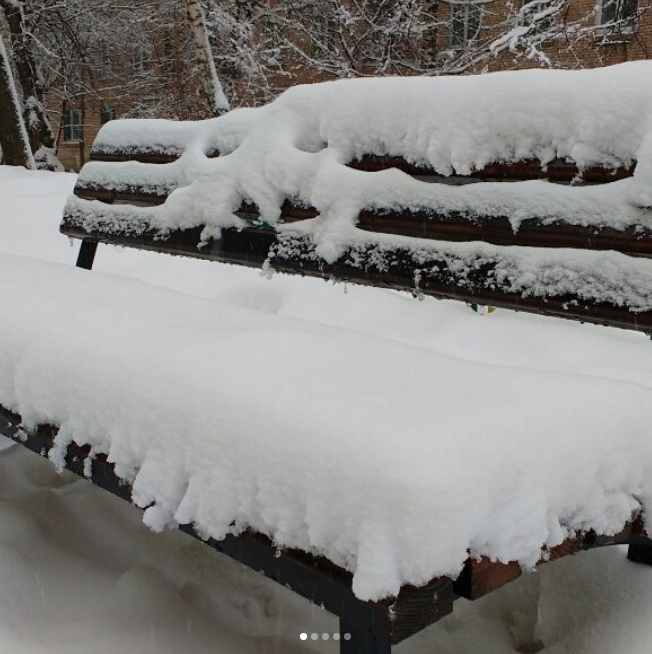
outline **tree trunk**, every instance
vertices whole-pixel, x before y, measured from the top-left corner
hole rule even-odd
[[[16,89],[9,61],[2,38],[0,36],[0,146],[2,150],[2,162],[9,165],[23,166],[29,169],[34,169],[35,165],[29,145],[28,137],[22,117]]]
[[[218,116],[228,111],[230,107],[217,73],[211,49],[203,11],[199,0],[185,0],[186,9],[192,32],[195,46],[195,54],[202,78],[203,90],[207,105],[213,115]]]
[[[29,46],[27,32],[25,25],[24,3],[13,0],[0,0],[0,5],[4,11],[10,33],[12,48],[12,56],[23,97],[22,111],[24,124],[27,130],[30,146],[38,167],[51,170],[62,169],[57,159],[55,151],[56,145],[53,132],[44,105],[44,87],[39,68]]]

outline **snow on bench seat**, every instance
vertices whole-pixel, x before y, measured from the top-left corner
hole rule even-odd
[[[92,446],[94,454],[108,454],[119,475],[133,483],[135,501],[146,509],[145,521],[156,530],[176,523],[194,523],[200,532],[217,538],[250,527],[284,545],[323,555],[354,573],[354,592],[364,600],[394,595],[405,582],[419,586],[441,575],[457,576],[469,554],[533,566],[541,557],[542,546],[554,547],[578,530],[615,535],[638,509],[648,509],[652,498],[652,356],[645,338],[629,333],[613,335],[622,341],[622,367],[585,375],[503,366],[469,361],[354,332],[194,298],[123,279],[0,254],[0,304],[0,405],[20,414],[28,425],[48,423],[60,426],[53,458],[59,464],[69,442]]]

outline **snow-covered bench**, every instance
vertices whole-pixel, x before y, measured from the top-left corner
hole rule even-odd
[[[238,111],[212,122],[177,124],[161,121],[121,121],[109,124],[101,132],[67,209],[61,232],[86,242],[80,263],[89,266],[96,243],[103,242],[393,288],[652,332],[652,274],[640,257],[652,255],[648,175],[648,92],[631,83],[650,71],[645,63],[614,70],[559,74],[548,71],[441,80],[362,80],[295,89],[264,109]],[[628,98],[614,107],[613,96]]]
[[[359,80],[296,88],[265,108],[238,111],[207,122],[117,121],[103,128],[66,209],[60,231],[83,242],[77,266],[90,269],[99,242],[262,268],[397,289],[652,333],[652,194],[652,93],[647,82],[652,66],[643,62],[595,72],[532,71],[469,78]],[[475,435],[466,418],[493,405],[463,370],[431,361],[434,388],[420,395],[407,373],[393,380],[399,396],[384,387],[374,407],[409,404],[403,428],[428,463],[425,469],[394,452],[397,474],[378,451],[398,445],[379,428],[360,377],[344,385],[336,406],[352,419],[345,425],[331,416],[302,422],[280,395],[262,410],[271,422],[283,415],[287,430],[302,428],[327,465],[341,465],[340,475],[277,470],[277,505],[265,505],[259,516],[241,497],[232,519],[234,535],[210,540],[211,545],[341,616],[344,653],[378,654],[451,612],[456,597],[478,598],[519,576],[523,568],[597,546],[629,542],[631,559],[651,564],[652,556],[642,517],[648,501],[652,450],[641,440],[638,424],[649,424],[646,393],[633,387],[628,392],[579,379],[510,378],[503,392],[523,393],[534,421],[550,413],[557,420],[554,434],[524,447],[518,434],[537,428],[509,422]],[[55,428],[21,429],[21,415],[0,409],[0,429],[37,451],[52,450],[60,463],[130,500],[133,489],[119,480],[134,477],[102,436],[79,443],[81,419],[76,413],[60,439]],[[133,468],[178,480],[178,497],[169,502],[134,482],[138,505],[154,504],[150,522],[179,522],[187,532],[214,537],[210,515],[202,515],[200,477],[179,470],[165,454],[134,458]],[[156,324],[146,310],[136,309],[125,319],[119,307],[149,305],[144,293],[126,288],[119,303],[110,282],[98,281],[98,300],[76,274],[65,281],[90,321],[120,332],[121,325]],[[305,524],[283,493],[310,494],[298,481],[302,475],[343,485],[342,511],[316,500],[302,510],[324,517]],[[521,475],[534,455],[543,461],[525,486],[533,497],[555,495],[533,518],[535,502],[520,507],[491,494]],[[372,370],[379,353],[361,340],[348,350],[357,368]],[[298,466],[307,453],[301,440],[263,443],[246,434],[242,442],[296,453]],[[288,359],[287,393],[310,374],[310,361]],[[329,449],[329,430],[346,432],[352,451]],[[229,415],[233,440],[250,431],[245,411],[239,424]],[[631,417],[621,432],[597,407]],[[194,334],[188,326],[162,333],[166,344]],[[285,367],[282,355],[251,368],[259,376],[272,366]],[[464,400],[449,416],[450,390],[458,384]],[[405,352],[416,380],[425,362]],[[210,327],[204,311],[188,305],[188,313]],[[227,467],[235,485],[254,482]],[[580,388],[572,412],[563,400],[574,396],[575,383]],[[69,316],[72,305],[65,305],[47,314]],[[291,353],[293,345],[279,339],[270,344]],[[102,341],[101,349],[119,359],[119,351]],[[42,409],[30,424],[55,416]],[[313,347],[329,349],[330,340],[319,337]],[[244,388],[220,384],[236,398]],[[576,434],[575,411],[587,426]],[[322,499],[337,490],[326,486],[316,494]],[[138,365],[138,349],[131,343],[127,351]],[[490,467],[506,459],[510,473]],[[217,492],[227,483],[209,477]],[[574,464],[566,459],[574,451],[583,453]],[[347,430],[358,425],[361,443]],[[449,505],[439,506],[434,496],[448,498]],[[232,446],[247,461],[247,450]]]

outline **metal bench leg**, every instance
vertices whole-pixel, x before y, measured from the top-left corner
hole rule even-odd
[[[633,562],[652,565],[652,539],[642,538],[633,542],[629,545],[627,558]]]
[[[95,241],[83,240],[79,252],[76,264],[76,267],[87,270],[92,270],[94,259],[98,246],[98,242]]]
[[[340,654],[391,654],[391,645],[389,633],[381,629],[374,630],[347,623],[346,618],[340,618]],[[350,638],[346,639],[347,634]]]

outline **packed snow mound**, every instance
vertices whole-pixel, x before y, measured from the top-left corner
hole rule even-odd
[[[108,455],[120,476],[133,483],[135,502],[146,508],[145,521],[154,528],[193,522],[200,533],[217,538],[249,528],[268,534],[278,543],[323,555],[354,572],[354,591],[367,600],[395,594],[404,582],[419,585],[439,575],[457,575],[468,554],[533,565],[542,555],[542,546],[555,546],[579,529],[616,534],[636,509],[648,510],[652,499],[652,362],[647,339],[632,333],[619,336],[615,369],[589,374],[537,370],[473,361],[353,331],[160,290],[129,280],[8,255],[0,255],[0,303],[12,310],[0,312],[0,404],[21,414],[28,425],[48,422],[61,427],[52,459],[61,466],[65,447],[72,441]]]
[[[91,162],[84,167],[79,184],[119,189],[138,183],[149,192],[172,193],[163,206],[138,212],[147,229],[162,230],[207,225],[206,237],[219,237],[220,229],[245,225],[235,213],[244,201],[257,204],[265,221],[276,223],[284,200],[317,208],[321,216],[309,224],[320,255],[331,262],[360,234],[355,226],[361,209],[404,209],[448,214],[454,212],[474,217],[509,216],[515,231],[524,219],[616,227],[652,226],[652,84],[652,62],[643,61],[584,71],[535,70],[493,73],[480,76],[383,78],[344,80],[292,88],[264,108],[236,110],[222,117],[198,123],[135,120],[110,122],[101,131],[95,145],[96,152],[156,149],[182,155],[178,161],[164,165]],[[580,169],[596,164],[613,168],[637,163],[634,177],[598,187],[574,187],[540,181],[513,183],[481,183],[463,187],[426,183],[397,170],[372,173],[355,170],[343,165],[366,154],[403,157],[410,162],[427,165],[441,175],[468,174],[491,163],[538,159],[544,165],[556,158],[573,160]],[[94,215],[115,216],[115,230],[122,230],[120,210],[72,197],[66,213],[92,228]],[[373,243],[375,237],[364,231],[364,238]],[[217,150],[220,158],[206,156]]]

